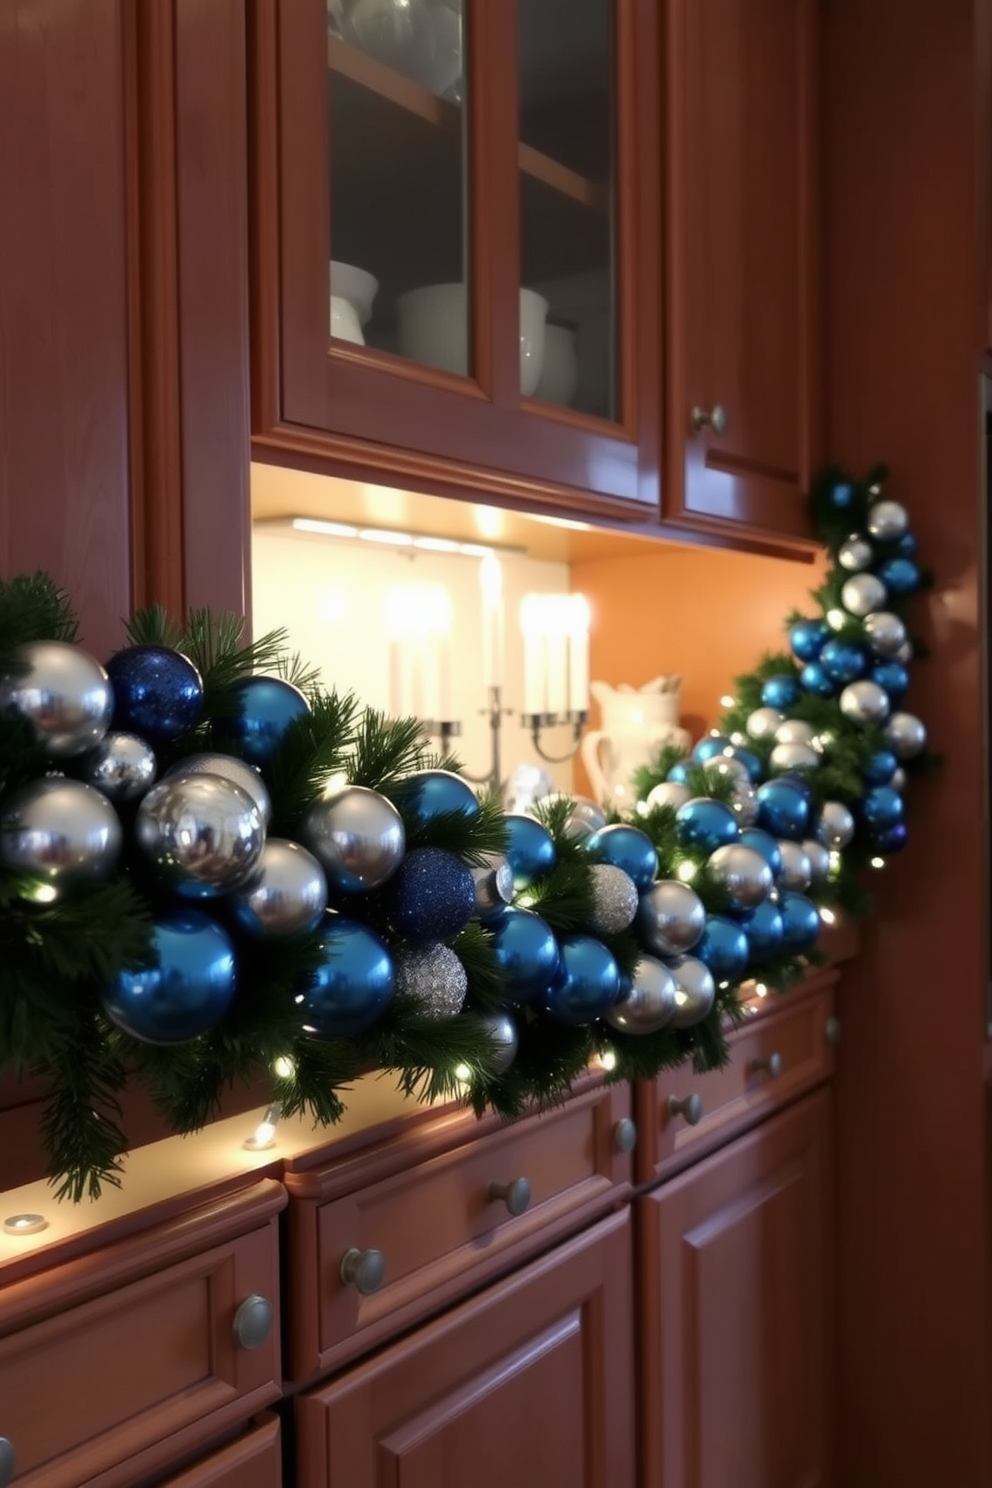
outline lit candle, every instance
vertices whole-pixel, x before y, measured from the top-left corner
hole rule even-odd
[[[504,610],[502,588],[502,573],[500,561],[493,553],[488,553],[480,565],[480,583],[483,607],[483,645],[482,649],[483,685],[487,688],[501,687],[503,683]]]
[[[389,714],[396,719],[404,714],[403,692],[404,656],[404,642],[394,637],[389,639],[388,650],[389,677],[388,681],[389,695]]]
[[[536,594],[526,594],[521,602],[520,611],[520,621],[524,644],[524,714],[540,714],[544,711],[545,695],[545,643],[543,617],[544,597]]]
[[[589,694],[589,634],[590,612],[588,602],[584,595],[577,593],[570,596],[569,652],[569,684],[568,688],[569,708],[571,712],[583,712],[588,710]]]
[[[450,594],[446,587],[438,586],[436,628],[438,671],[438,721],[453,721],[453,687],[452,610]]]
[[[561,595],[547,596],[546,629],[546,700],[545,710],[548,714],[562,717],[568,712],[568,662],[567,655],[569,616],[569,597]]]
[[[408,666],[405,617],[404,590],[392,587],[386,591],[383,597],[383,617],[388,643],[388,706],[391,717],[402,717],[406,711],[406,689]]]

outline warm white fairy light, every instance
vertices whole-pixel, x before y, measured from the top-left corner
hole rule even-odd
[[[726,694],[720,698],[720,705],[725,708],[730,708],[734,706],[735,702],[735,699],[732,695]]]
[[[756,982],[754,990],[756,996],[760,998],[767,996],[768,988],[764,983]]]
[[[472,1072],[470,1067],[464,1063],[460,1063],[455,1067],[454,1074],[455,1079],[462,1085],[467,1084],[471,1079]]]
[[[844,611],[835,608],[828,611],[826,617],[827,622],[830,627],[835,630],[841,630],[848,621],[849,617]]]
[[[882,869],[885,865],[885,859],[879,856],[875,856],[870,859],[870,866],[874,869]]]
[[[244,1148],[250,1151],[258,1151],[265,1150],[274,1146],[277,1127],[282,1111],[282,1104],[278,1101],[273,1101],[266,1110],[262,1120],[257,1126],[253,1134],[243,1144]]]
[[[684,860],[676,867],[676,875],[679,880],[686,883],[691,882],[696,875],[697,871],[697,865],[689,860]]]
[[[835,923],[836,918],[834,913],[828,906],[821,906],[819,909],[819,916],[822,922],[827,925],[831,925]]]
[[[617,1058],[615,1051],[610,1048],[601,1052],[598,1056],[598,1063],[603,1070],[609,1072],[616,1068]]]
[[[274,1075],[278,1078],[288,1080],[294,1078],[296,1071],[296,1064],[289,1056],[278,1056],[273,1062],[271,1067]]]

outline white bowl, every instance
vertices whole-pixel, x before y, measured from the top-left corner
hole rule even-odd
[[[579,380],[579,371],[577,347],[577,335],[576,330],[553,324],[547,324],[545,328],[545,345],[543,367],[535,394],[537,399],[563,407],[570,407],[574,402]]]
[[[364,326],[371,317],[373,302],[379,287],[377,279],[371,274],[356,266],[336,261],[330,261],[330,293],[333,298],[341,298],[353,305],[360,326]]]
[[[399,296],[396,303],[399,354],[430,366],[462,376],[468,375],[468,307],[465,283],[448,283],[418,288]],[[545,327],[548,302],[534,291],[522,287],[520,294],[520,369],[521,392],[526,396],[533,395],[541,375],[544,357]]]
[[[332,337],[364,346],[365,341],[358,314],[353,304],[341,296],[333,295],[330,298],[330,332]]]

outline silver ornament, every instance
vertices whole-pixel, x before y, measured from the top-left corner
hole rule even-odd
[[[744,828],[754,825],[760,812],[760,806],[756,790],[749,781],[738,781],[734,788],[734,792],[728,803],[740,827]]]
[[[860,680],[850,684],[843,689],[839,698],[839,704],[843,715],[856,724],[864,727],[882,724],[889,717],[890,705],[887,693],[879,684],[868,680]]]
[[[885,603],[888,597],[888,592],[883,582],[875,575],[868,573],[858,573],[844,583],[841,592],[841,602],[848,612],[860,618],[866,617],[870,613],[879,610]]]
[[[895,653],[894,659],[907,666],[913,659],[914,654],[912,643],[907,638]]]
[[[135,841],[155,868],[161,884],[186,898],[211,897],[233,891],[247,881],[258,866],[265,840],[261,817],[253,799],[235,782],[213,774],[165,777],[146,794],[139,805],[135,825]]]
[[[633,923],[638,910],[638,889],[631,877],[620,868],[609,864],[595,864],[590,870],[593,905],[589,923],[592,930],[598,934],[608,935],[619,934]]]
[[[822,806],[815,830],[816,839],[825,847],[832,851],[839,851],[846,847],[853,837],[855,829],[854,818],[847,806],[842,803],[834,801],[825,801]]]
[[[418,1010],[423,1016],[439,1020],[454,1017],[461,1011],[467,992],[467,974],[465,968],[454,951],[442,943],[434,943],[422,946],[404,946],[395,954],[396,992],[413,998],[418,1003]]]
[[[868,510],[866,525],[869,536],[881,541],[893,541],[903,536],[908,529],[909,520],[906,508],[893,500],[881,500],[874,503]]]
[[[0,713],[14,714],[25,720],[49,756],[58,759],[77,756],[93,748],[108,730],[113,712],[114,701],[108,675],[100,664],[80,648],[62,641],[34,641],[16,648],[14,669],[0,677]]]
[[[499,1075],[505,1073],[512,1064],[516,1056],[518,1045],[518,1037],[515,1023],[509,1015],[503,1012],[479,1015],[478,1021],[488,1034],[495,1046],[495,1051],[489,1060],[488,1067],[493,1074]]]
[[[333,888],[345,892],[362,892],[378,888],[388,880],[399,866],[405,851],[405,833],[402,819],[396,807],[382,795],[365,787],[349,786],[343,790],[314,802],[305,813],[300,828],[300,838],[321,863]]]
[[[828,848],[820,842],[813,839],[804,839],[801,845],[808,859],[810,866],[810,883],[825,883],[829,876],[830,868],[830,854]]]
[[[715,778],[745,782],[750,782],[750,776],[746,766],[740,759],[730,755],[721,754],[712,757],[703,762],[702,768],[706,774]]]
[[[890,718],[884,729],[884,737],[887,744],[899,760],[908,760],[922,752],[926,745],[927,735],[926,727],[920,719],[913,715],[905,712],[896,712]]]
[[[776,743],[771,752],[770,759],[771,769],[776,772],[786,773],[794,771],[809,771],[817,768],[820,763],[820,755],[810,744],[798,742]]]
[[[497,914],[512,902],[513,892],[513,873],[508,859],[503,854],[489,854],[484,864],[470,867],[475,887],[475,915],[481,919]]]
[[[233,781],[253,799],[259,812],[263,825],[267,829],[271,816],[271,803],[268,791],[259,771],[251,765],[236,757],[220,753],[199,753],[181,759],[168,769],[164,778],[180,775],[212,774]]]
[[[640,898],[635,924],[638,935],[649,950],[661,955],[675,955],[688,950],[698,942],[705,928],[705,910],[699,897],[688,885],[676,880],[661,880],[653,884]]]
[[[899,616],[889,611],[876,611],[864,617],[863,630],[868,648],[874,655],[887,658],[894,657],[899,658],[899,653],[907,640],[905,625]]]
[[[541,765],[530,763],[521,763],[513,770],[506,787],[506,812],[520,814],[529,813],[537,802],[547,798],[551,792],[552,782],[549,772]]]
[[[815,730],[809,723],[801,719],[787,719],[776,729],[774,737],[777,744],[802,744],[811,745],[815,737]]]
[[[669,968],[675,980],[676,986],[675,998],[676,1009],[671,1021],[674,1027],[683,1028],[691,1027],[704,1019],[713,1007],[716,991],[714,980],[709,970],[703,962],[691,956],[681,956],[669,963]]]
[[[845,540],[838,551],[837,559],[840,566],[850,572],[859,572],[866,569],[871,565],[874,555],[871,544],[862,536],[858,534],[853,534]]]
[[[893,774],[889,783],[891,788],[901,793],[905,790],[907,782],[907,773],[902,767],[898,767]]]
[[[794,841],[778,841],[778,846],[782,861],[782,867],[777,876],[777,884],[779,888],[802,893],[809,887],[812,879],[812,866],[810,858],[804,846]]]
[[[308,851],[293,841],[270,837],[265,843],[257,868],[247,882],[230,896],[232,911],[241,928],[259,939],[285,939],[310,933],[317,927],[327,907],[327,883],[322,867]]]
[[[576,839],[584,839],[606,825],[606,814],[598,804],[590,799],[582,797],[573,798],[572,810],[565,825],[566,835]]]
[[[676,811],[690,799],[692,794],[687,785],[677,781],[665,781],[652,788],[647,797],[645,804],[649,810],[667,806]]]
[[[756,850],[740,842],[718,847],[711,855],[707,865],[714,879],[725,890],[734,906],[747,909],[755,907],[766,899],[773,885],[772,871],[763,855]]]
[[[749,736],[758,740],[773,737],[785,718],[784,714],[778,710],[770,707],[760,707],[750,714],[746,722],[746,729]]]
[[[0,810],[0,864],[29,880],[36,888],[31,896],[46,902],[79,885],[106,879],[116,867],[123,840],[122,828],[114,808],[103,794],[88,784],[59,777],[49,777],[28,782],[10,793]]]
[[[136,735],[125,732],[113,732],[107,734],[80,763],[81,777],[112,801],[129,801],[140,797],[153,784],[157,769],[156,757],[149,745]]]
[[[644,954],[638,961],[634,969],[629,991],[604,1015],[604,1021],[618,1031],[633,1035],[644,1035],[656,1032],[671,1022],[676,1011],[676,983],[671,971],[660,960]]]

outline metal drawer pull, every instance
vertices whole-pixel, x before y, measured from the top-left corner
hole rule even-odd
[[[634,1149],[637,1139],[637,1130],[634,1121],[627,1116],[618,1120],[613,1129],[614,1143],[616,1150],[623,1154],[628,1154]]]
[[[777,1052],[773,1052],[766,1056],[754,1058],[749,1065],[751,1073],[766,1072],[770,1079],[775,1080],[779,1078],[784,1068],[782,1056]]]
[[[681,1114],[689,1126],[696,1126],[702,1118],[704,1111],[703,1099],[697,1092],[693,1092],[682,1098],[670,1094],[667,1104],[669,1115],[673,1117]]]
[[[362,1250],[353,1247],[347,1250],[342,1258],[340,1266],[340,1276],[343,1283],[354,1286],[361,1295],[373,1295],[381,1286],[385,1278],[385,1261],[383,1253],[376,1249]]]
[[[839,1019],[835,1017],[831,1017],[827,1019],[824,1030],[826,1039],[829,1043],[835,1045],[839,1043],[841,1039],[841,1024]]]
[[[507,1184],[489,1183],[486,1192],[488,1202],[503,1201],[509,1214],[516,1217],[521,1215],[528,1209],[531,1199],[531,1188],[527,1177],[520,1176]]]
[[[233,1331],[235,1340],[239,1347],[247,1351],[255,1350],[264,1344],[270,1333],[273,1320],[273,1308],[268,1299],[260,1295],[251,1295],[242,1301],[236,1311],[233,1322]]]
[[[13,1479],[15,1468],[15,1457],[13,1445],[7,1437],[0,1437],[0,1488],[5,1488]]]
[[[697,433],[708,427],[718,436],[725,432],[728,422],[726,410],[722,405],[716,404],[709,410],[698,405],[693,407],[691,414],[691,419],[693,428]]]

